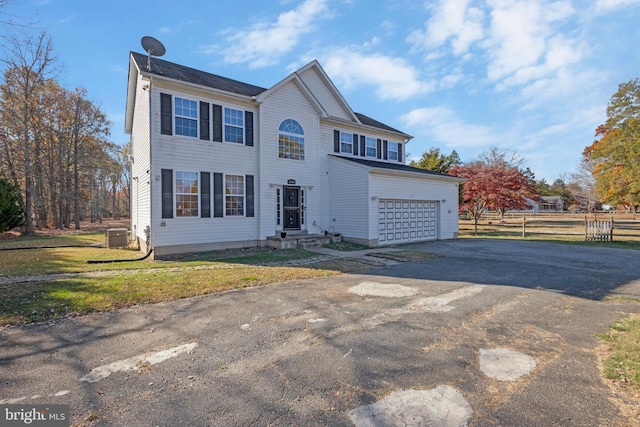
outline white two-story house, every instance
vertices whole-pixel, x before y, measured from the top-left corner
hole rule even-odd
[[[352,110],[317,61],[313,61],[269,88],[259,87],[155,58],[149,62],[146,55],[130,53],[125,130],[131,137],[132,147],[131,219],[133,232],[145,250],[153,248],[155,257],[186,252],[265,245],[268,237],[298,233],[321,234],[326,230],[342,234],[343,239],[373,247],[400,243],[456,238],[458,230],[458,178],[405,166],[406,145],[411,136]]]

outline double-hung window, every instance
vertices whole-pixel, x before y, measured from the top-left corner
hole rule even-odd
[[[244,111],[234,109],[226,107],[224,109],[224,134],[225,142],[229,142],[243,144],[244,142]]]
[[[175,189],[176,199],[176,217],[198,217],[199,196],[198,172],[190,172],[176,171]]]
[[[180,135],[192,137],[198,137],[198,104],[196,101],[178,97],[175,97],[175,131],[176,135]]]
[[[244,214],[245,191],[244,180],[244,176],[240,175],[225,175],[225,216],[243,216]]]
[[[376,158],[377,156],[377,140],[374,138],[370,137],[366,137],[366,156]]]
[[[340,132],[340,151],[341,153],[345,153],[352,154],[353,152],[353,135],[349,133],[344,132]]]
[[[397,161],[398,159],[398,143],[389,141],[388,146],[388,159]]]

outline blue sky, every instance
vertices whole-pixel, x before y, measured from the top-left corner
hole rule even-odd
[[[2,12],[33,20],[52,37],[59,68],[56,78],[65,88],[84,87],[113,123],[111,139],[120,145],[129,140],[123,130],[129,50],[141,52],[140,38],[148,34],[162,41],[167,51],[163,59],[264,87],[270,86],[313,59],[317,59],[355,112],[365,114],[414,136],[406,150],[412,159],[435,146],[448,155],[454,148],[465,162],[494,147],[520,155],[538,179],[552,180],[574,172],[580,161],[583,148],[593,142],[594,128],[605,120],[606,105],[619,84],[640,76],[640,0],[493,0],[377,1],[357,0],[207,1],[123,0],[45,1],[17,0]]]

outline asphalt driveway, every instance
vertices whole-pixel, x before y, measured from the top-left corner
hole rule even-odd
[[[620,409],[620,402],[637,409],[637,402],[625,400],[599,378],[596,334],[606,332],[613,321],[640,311],[640,289],[640,251],[577,247],[535,242],[462,239],[404,246],[404,250],[421,251],[436,255],[420,261],[399,263],[360,274],[289,282],[66,320],[55,324],[0,330],[0,403],[69,403],[74,425],[134,426],[159,425],[215,426],[284,425],[377,426],[397,425],[500,426],[611,426],[638,425],[640,418]]]

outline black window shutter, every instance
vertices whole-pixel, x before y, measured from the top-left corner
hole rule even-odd
[[[201,186],[201,218],[211,218],[211,183],[210,172],[200,172]]]
[[[382,155],[383,160],[387,160],[388,158],[388,142],[387,140],[383,140],[383,151]]]
[[[382,141],[381,139],[377,139],[377,158],[380,159],[382,158]]]
[[[253,120],[253,112],[247,111],[245,111],[245,145],[248,146],[253,146],[254,144]]]
[[[222,173],[214,173],[213,179],[214,205],[214,217],[223,217],[224,208],[223,179]]]
[[[173,218],[173,178],[172,169],[161,169],[161,189],[162,197],[161,195],[162,205],[162,218]]]
[[[254,175],[246,175],[246,217],[255,217],[254,208]]]
[[[213,141],[222,142],[222,106],[213,104]]]
[[[336,130],[334,130],[334,151],[335,153],[339,153],[340,151],[340,131]]]
[[[402,158],[403,152],[403,145],[400,143],[398,143],[398,162],[403,163],[403,156]]]
[[[172,96],[168,94],[161,93],[161,134],[168,135],[172,135]]]
[[[358,134],[353,134],[353,154],[357,156],[358,155],[358,151],[359,143],[358,145],[359,138]]]
[[[366,137],[363,135],[361,135],[360,138],[360,156],[365,157],[366,155]]]
[[[210,140],[210,104],[202,101],[200,101],[200,139],[205,140]]]

